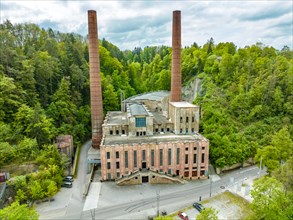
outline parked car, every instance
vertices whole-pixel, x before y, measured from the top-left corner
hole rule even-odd
[[[72,182],[63,181],[62,185],[60,186],[63,187],[68,188],[72,188]]]
[[[199,203],[195,202],[194,204],[193,202],[193,207],[199,211],[200,212],[204,209],[203,205]]]
[[[178,216],[183,220],[188,220],[189,219],[186,213],[182,212],[178,212]]]
[[[68,182],[73,182],[73,177],[71,176],[67,176],[63,178],[63,181]]]

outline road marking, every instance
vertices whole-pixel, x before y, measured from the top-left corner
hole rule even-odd
[[[252,170],[259,169],[258,167],[253,167],[255,168],[246,169],[248,170],[241,171],[238,173],[244,173]]]

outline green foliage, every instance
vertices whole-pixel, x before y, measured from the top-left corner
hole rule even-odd
[[[267,168],[269,173],[276,169],[280,166],[280,163],[285,161],[291,157],[292,157],[293,153],[293,141],[290,137],[290,134],[287,127],[286,126],[273,135],[271,143],[272,144],[261,149],[258,149],[257,153],[255,157],[258,162],[263,161],[263,163]]]
[[[39,170],[33,173],[29,174],[25,176],[18,176],[10,180],[9,185],[12,185],[16,193],[16,200],[22,203],[26,203],[27,201],[38,200],[49,197],[51,197],[56,194],[62,182],[62,177],[63,171],[62,167],[64,162],[62,162],[61,157],[57,149],[54,145],[43,146],[44,149],[40,151],[38,156],[36,160],[39,165]]]
[[[12,117],[18,107],[22,102],[21,91],[19,91],[12,78],[5,76],[0,73],[0,120],[2,121],[9,122],[13,121],[13,117]]]
[[[9,206],[5,208],[0,210],[0,217],[1,219],[14,220],[37,220],[39,216],[39,215],[36,210],[32,209],[33,208],[28,208],[26,204],[20,205],[19,202],[14,202]]]
[[[25,138],[21,140],[18,144],[12,144],[12,145],[7,142],[0,142],[0,152],[1,156],[0,163],[0,167],[2,166],[10,163],[16,161],[19,163],[29,160],[31,160],[35,159],[38,152],[38,148],[37,143],[35,139],[30,139],[26,137]]]
[[[251,190],[251,195],[253,199],[251,206],[254,212],[252,219],[290,219],[292,216],[292,196],[286,196],[282,183],[278,182],[275,178],[269,177],[262,177],[254,182],[252,192]]]
[[[219,219],[217,215],[218,212],[220,212],[215,209],[211,207],[208,207],[201,211],[201,213],[196,216],[196,220],[217,220]]]
[[[274,48],[269,47],[265,47],[261,44],[253,45],[249,47],[241,48],[237,50],[233,43],[219,43],[216,47],[211,39],[204,47],[209,53],[208,57],[202,54],[204,67],[200,77],[202,80],[202,92],[193,103],[201,106],[202,113],[200,129],[203,134],[210,140],[210,158],[213,164],[219,167],[229,166],[235,163],[243,163],[248,157],[253,157],[257,154],[256,159],[260,160],[261,154],[263,154],[263,159],[267,157],[269,162],[264,164],[270,166],[269,170],[273,169],[281,160],[285,160],[288,156],[292,155],[292,147],[291,143],[293,134],[291,106],[293,89],[292,82],[292,61],[278,54]],[[272,137],[282,129],[278,139],[280,143],[273,145]],[[194,50],[198,50],[204,53],[200,48]],[[272,147],[265,149],[267,146]],[[270,154],[271,150],[275,150]]]
[[[162,215],[155,217],[154,220],[173,220],[173,217],[167,216],[160,216]]]
[[[293,192],[293,168],[292,170],[293,164],[293,156],[292,156],[283,164],[281,164],[279,168],[274,170],[272,173],[273,178],[274,177],[283,184],[284,188],[286,193]]]

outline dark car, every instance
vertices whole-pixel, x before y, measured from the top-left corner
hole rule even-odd
[[[200,212],[204,209],[203,205],[199,203],[195,202],[194,204],[193,202],[193,207],[199,211]]]
[[[72,188],[72,182],[68,182],[64,181],[63,182],[61,186],[62,187],[68,188]]]
[[[189,219],[186,213],[182,212],[178,212],[178,216],[183,220],[188,220]]]
[[[71,176],[67,176],[63,178],[63,181],[68,182],[73,182],[73,177]]]

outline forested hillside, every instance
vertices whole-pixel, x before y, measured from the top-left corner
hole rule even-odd
[[[197,77],[202,79],[203,88],[194,103],[202,106],[201,132],[210,140],[212,163],[218,167],[222,167],[243,161],[248,158],[256,155],[258,149],[262,149],[258,154],[263,154],[265,159],[265,147],[269,145],[281,152],[276,160],[284,160],[292,154],[292,148],[282,147],[281,142],[285,140],[292,141],[293,129],[292,125],[293,115],[293,66],[292,51],[286,46],[281,51],[265,46],[260,43],[242,48],[238,48],[232,43],[214,43],[212,37],[206,44],[200,47],[195,43],[189,47],[182,48],[182,74],[183,84]],[[26,160],[35,158],[34,150],[41,150],[43,145],[53,143],[55,137],[60,134],[72,134],[76,146],[90,137],[89,78],[88,51],[87,38],[71,33],[61,33],[51,29],[45,30],[34,24],[21,24],[13,25],[7,21],[0,25],[0,133],[0,145],[1,157],[0,166],[18,160]],[[137,48],[133,50],[122,51],[117,47],[104,39],[100,41],[100,56],[104,111],[120,109],[120,94],[122,90],[127,97],[148,91],[170,89],[171,67],[171,48],[166,46],[156,47]]]

